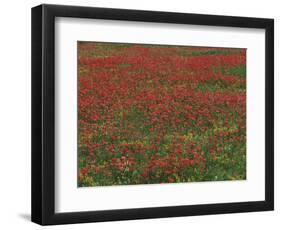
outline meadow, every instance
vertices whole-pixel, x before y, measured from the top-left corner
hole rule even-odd
[[[235,48],[221,48],[111,43],[89,42],[77,42],[78,62],[78,187],[142,184],[233,180],[246,180],[246,50]]]

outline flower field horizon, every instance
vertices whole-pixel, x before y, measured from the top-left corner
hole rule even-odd
[[[208,181],[246,180],[246,49],[238,48],[198,47],[187,46],[89,42],[78,41],[77,45],[78,63],[78,187],[144,184],[177,183]]]

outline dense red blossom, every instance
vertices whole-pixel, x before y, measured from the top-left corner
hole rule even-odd
[[[246,51],[242,49],[164,46],[98,43],[78,42],[79,65],[78,90],[78,127],[79,131],[78,142],[80,175],[79,180],[79,186],[124,184],[155,183],[240,179],[245,179],[246,171],[246,77],[245,73],[246,63]]]

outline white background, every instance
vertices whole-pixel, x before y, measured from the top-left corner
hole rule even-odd
[[[265,109],[264,65],[265,61],[265,29],[250,29],[185,25],[177,25],[153,23],[123,22],[100,20],[57,18],[55,30],[56,36],[55,42],[56,58],[55,68],[56,90],[56,114],[55,118],[56,124],[56,145],[55,156],[56,168],[55,172],[56,184],[56,201],[55,208],[56,212],[68,212],[115,209],[186,205],[235,202],[250,201],[260,201],[265,199],[264,167],[265,163],[264,157],[265,139],[264,133]],[[165,44],[222,47],[242,47],[247,49],[247,175],[247,180],[239,181],[231,181],[163,184],[159,185],[115,186],[77,188],[77,93],[77,40],[94,41],[124,42],[154,44]]]
[[[5,229],[39,229],[39,226],[30,222],[30,167],[30,119],[30,113],[31,107],[30,98],[30,8],[43,2],[40,1],[2,1],[1,6],[1,24],[0,61],[1,65],[0,90],[1,117],[0,122],[0,151],[2,158],[0,162],[1,191],[0,200],[0,228]],[[69,229],[138,229],[152,228],[167,229],[175,228],[180,229],[236,229],[240,228],[247,229],[278,229],[277,225],[281,223],[281,168],[279,164],[281,160],[280,154],[281,148],[281,122],[277,118],[281,116],[281,99],[280,82],[280,68],[277,64],[280,59],[281,48],[280,43],[280,14],[278,1],[253,1],[237,0],[233,1],[213,0],[182,1],[176,0],[171,1],[155,0],[130,1],[102,0],[89,1],[83,0],[58,1],[44,1],[48,3],[110,7],[155,10],[232,15],[241,16],[274,17],[275,21],[275,105],[275,167],[275,194],[275,212],[269,212],[249,213],[190,217],[170,218],[162,219],[129,221],[76,225],[67,226]],[[65,226],[57,226],[53,229],[64,229]]]

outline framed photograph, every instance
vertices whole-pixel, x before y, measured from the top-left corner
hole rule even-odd
[[[146,11],[119,9],[50,5],[40,5],[32,9],[32,221],[44,225],[200,215],[274,210],[274,19]]]

